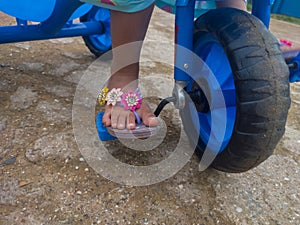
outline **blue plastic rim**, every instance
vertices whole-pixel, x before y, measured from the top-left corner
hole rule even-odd
[[[194,51],[206,64],[214,75],[219,84],[223,94],[226,107],[226,115],[218,114],[218,112],[214,112],[219,119],[226,120],[226,125],[225,134],[220,149],[213,149],[216,151],[221,152],[225,149],[229,142],[231,138],[236,118],[236,92],[233,75],[230,63],[224,50],[220,43],[212,35],[207,33],[203,34],[196,42],[194,46]],[[198,111],[196,116],[194,110],[190,110],[191,114],[191,118],[194,120],[193,124],[200,124],[200,127],[198,128],[200,137],[198,138],[207,146],[210,136],[211,135],[218,136],[218,130],[212,130],[212,124],[211,119],[212,111],[208,111],[207,113],[199,112]],[[198,80],[201,76],[201,70],[193,79]],[[198,119],[200,121],[195,121]]]
[[[104,33],[100,35],[93,35],[89,36],[89,38],[91,42],[97,50],[102,51],[106,51],[110,49],[112,45],[110,30],[110,11],[107,9],[99,7],[94,6],[91,10],[87,15],[87,18],[86,16],[87,21],[92,21],[101,22],[103,25],[104,29]]]

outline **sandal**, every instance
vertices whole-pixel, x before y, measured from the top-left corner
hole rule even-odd
[[[143,124],[136,110],[140,108],[142,101],[142,96],[138,88],[134,91],[130,91],[126,93],[123,93],[120,88],[114,88],[110,90],[105,86],[100,93],[98,97],[98,101],[100,105],[104,105],[105,103],[108,105],[114,105],[112,106],[119,105],[125,108],[124,109],[132,111],[134,113],[136,120],[136,128],[132,130],[126,128],[121,130],[116,128],[108,127],[104,127],[102,123],[102,117],[104,114],[103,112],[99,113],[96,120],[98,131],[99,136],[102,141],[109,140],[113,140],[117,138],[122,139],[143,138],[147,138],[157,133],[159,127],[149,127]]]

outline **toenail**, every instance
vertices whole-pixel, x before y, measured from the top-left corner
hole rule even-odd
[[[123,124],[119,124],[118,127],[120,129],[124,129],[125,127],[125,125]]]
[[[136,125],[133,123],[129,123],[128,126],[130,128],[132,128]]]
[[[156,121],[157,118],[155,117],[150,117],[149,120],[149,122],[154,121]]]

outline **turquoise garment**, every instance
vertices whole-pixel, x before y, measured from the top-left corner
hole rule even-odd
[[[101,7],[124,12],[137,12],[147,8],[148,7],[152,4],[153,4],[154,0],[80,0],[80,1],[91,4]]]
[[[196,0],[195,5],[195,18],[196,18],[208,11],[216,8],[216,1],[227,1],[225,0]],[[176,12],[176,0],[156,0],[156,6],[157,6],[165,11],[175,14]],[[247,0],[235,0],[238,1],[244,1],[247,5]]]
[[[195,3],[195,18],[199,17],[199,16],[208,11],[216,8],[215,1],[213,0],[197,0]],[[157,6],[163,10],[173,14],[177,13],[176,12],[176,0],[156,0],[156,6]]]
[[[119,11],[128,12],[136,12],[145,9],[151,5],[155,0],[80,0],[80,1],[88,3],[105,8],[106,8]],[[212,9],[216,8],[215,1],[227,1],[225,0],[196,0],[195,7],[195,17],[197,17],[211,9]],[[176,4],[176,0],[156,0],[156,6],[168,12],[175,14]],[[248,1],[246,0],[241,0],[246,2]]]

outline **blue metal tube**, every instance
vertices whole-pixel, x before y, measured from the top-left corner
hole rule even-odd
[[[53,11],[50,17],[45,21],[41,23],[41,30],[46,34],[50,35],[54,35],[58,33],[66,23],[77,8],[83,4],[84,3],[77,0],[56,0],[55,6]]]
[[[76,23],[69,26],[61,29],[60,32],[54,35],[45,34],[41,29],[41,25],[14,26],[8,26],[0,27],[0,34],[1,32],[0,40],[0,44],[18,42],[26,41],[41,40],[57,38],[62,38],[78,36],[86,36],[103,33],[104,29],[102,23],[96,22],[85,22],[83,23]]]
[[[177,0],[176,6],[175,29],[175,44],[185,48],[191,51],[193,50],[193,38],[194,20],[194,16],[195,0],[189,0],[188,2],[180,3],[180,0]],[[188,57],[183,51],[182,48],[175,47],[175,62],[174,75],[174,79],[178,81],[187,81],[191,79],[185,71],[188,66],[190,71],[192,64],[192,58],[190,53]]]
[[[273,5],[274,0],[253,0],[252,5],[252,14],[258,18],[264,23],[267,28],[269,27],[270,20],[271,8],[272,3]]]

